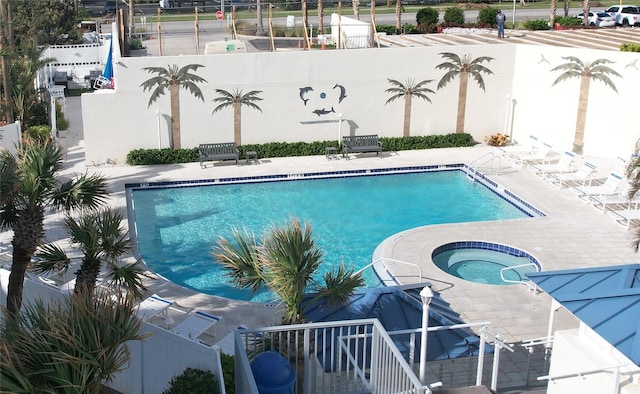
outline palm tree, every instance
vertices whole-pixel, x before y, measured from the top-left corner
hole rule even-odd
[[[640,189],[640,139],[638,139],[635,146],[634,154],[632,155],[632,159],[627,166],[626,171],[626,175],[630,182],[631,187],[627,196],[628,200],[633,200]],[[640,249],[640,226],[636,225],[634,228],[635,238],[631,246],[637,253]]]
[[[584,62],[576,57],[571,56],[563,57],[562,58],[569,61],[556,67],[550,71],[564,71],[553,83],[552,86],[571,78],[580,78],[580,91],[579,95],[576,126],[573,147],[573,151],[579,154],[583,153],[584,141],[584,136],[590,84],[591,80],[600,81],[609,87],[617,93],[617,89],[608,75],[622,77],[616,71],[606,65],[614,62],[606,59],[598,59],[592,62]]]
[[[392,93],[392,96],[386,101],[385,105],[390,103],[400,98],[404,98],[404,114],[403,137],[407,137],[410,136],[410,123],[412,99],[414,96],[432,103],[427,94],[435,92],[423,85],[433,82],[433,80],[424,80],[417,83],[412,79],[407,80],[406,85],[396,80],[388,79],[388,82],[393,86],[385,90],[386,93]]]
[[[221,89],[215,89],[215,93],[219,96],[211,100],[215,103],[219,103],[212,112],[212,114],[217,112],[227,107],[232,107],[234,111],[234,141],[237,146],[241,146],[241,106],[244,105],[262,112],[261,108],[254,102],[264,100],[258,95],[263,92],[254,90],[243,94],[242,90],[235,89],[232,93]]]
[[[352,6],[354,14],[354,18],[358,20],[360,19],[359,17],[359,13],[360,1],[358,0],[352,0]]]
[[[317,4],[318,24],[318,34],[324,34],[323,17],[324,13],[324,9],[323,0],[318,0]]]
[[[473,59],[469,53],[460,58],[457,54],[444,52],[439,54],[443,57],[450,60],[437,65],[435,69],[441,69],[448,70],[440,80],[437,86],[438,90],[445,87],[451,80],[458,76],[460,77],[458,100],[458,107],[456,125],[456,133],[464,133],[464,128],[466,107],[467,89],[469,77],[473,78],[478,84],[481,89],[485,92],[485,85],[481,73],[490,74],[494,73],[480,63],[493,61],[493,58],[484,56]]]
[[[31,259],[42,240],[44,232],[43,222],[46,208],[70,210],[79,209],[98,209],[106,200],[107,194],[106,181],[102,176],[84,174],[75,179],[60,183],[55,177],[62,168],[63,160],[62,148],[48,141],[38,143],[26,141],[22,150],[15,156],[7,151],[0,152],[0,180],[8,182],[2,184],[2,206],[0,210],[0,228],[13,230],[13,259],[8,283],[7,308],[10,316],[15,317],[21,308],[24,277]]]
[[[137,263],[120,265],[117,261],[131,251],[131,241],[126,235],[126,229],[121,226],[122,220],[122,214],[107,209],[100,212],[92,212],[84,215],[77,219],[68,214],[65,220],[65,224],[70,234],[70,241],[77,245],[83,254],[81,266],[75,273],[76,277],[75,294],[94,294],[98,278],[103,264],[108,268],[108,272],[110,288],[122,289],[134,298],[141,298],[148,291],[142,282],[142,277],[148,277]],[[34,263],[34,271],[40,273],[53,272],[65,272],[71,267],[71,260],[59,245],[52,243],[41,246],[36,256],[39,260]]]
[[[395,11],[396,17],[396,34],[401,34],[401,30],[402,26],[401,26],[402,6],[402,1],[400,0],[396,0],[396,7]]]
[[[0,329],[0,391],[18,393],[100,393],[102,383],[110,381],[116,373],[126,368],[131,356],[126,345],[129,341],[142,340],[145,336],[140,334],[141,322],[135,317],[132,300],[125,299],[115,302],[106,294],[97,298],[81,297],[67,297],[60,303],[54,303],[46,307],[40,302],[27,306],[16,321],[8,321]]]
[[[196,83],[208,82],[201,77],[190,72],[191,70],[195,71],[199,68],[205,66],[197,64],[190,64],[180,68],[175,64],[167,68],[157,67],[146,67],[141,69],[158,75],[147,80],[140,85],[145,92],[153,90],[148,103],[148,108],[157,100],[159,96],[164,95],[165,89],[169,88],[170,98],[170,107],[172,123],[172,148],[177,149],[181,149],[180,120],[180,108],[179,91],[180,87],[189,90],[195,97],[204,101],[203,95]]]
[[[550,17],[549,26],[552,30],[555,29],[555,22],[556,18],[557,6],[558,0],[551,0],[551,6]]]
[[[360,273],[354,274],[353,268],[348,269],[341,265],[339,269],[324,275],[324,285],[320,285],[313,276],[322,263],[323,259],[322,251],[315,245],[310,225],[306,224],[302,226],[299,220],[293,218],[288,226],[272,227],[265,236],[262,244],[258,244],[255,237],[251,234],[234,229],[232,239],[221,238],[213,248],[213,257],[227,269],[227,274],[237,287],[256,292],[264,286],[272,290],[282,301],[286,308],[283,323],[292,324],[304,321],[301,304],[306,290],[314,289],[318,291],[318,298],[323,297],[330,304],[344,304],[356,288],[364,285],[364,279]]]

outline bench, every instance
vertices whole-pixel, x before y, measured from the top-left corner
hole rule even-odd
[[[343,136],[342,142],[343,148],[343,158],[347,155],[352,152],[375,152],[381,157],[382,148],[382,144],[379,140],[377,135],[361,135],[359,136]]]
[[[234,159],[238,165],[239,155],[239,151],[236,146],[232,141],[231,143],[216,143],[200,144],[199,149],[200,165],[204,169],[203,162],[206,161],[225,160]]]

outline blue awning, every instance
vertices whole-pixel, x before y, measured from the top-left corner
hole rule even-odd
[[[640,264],[531,273],[526,275],[536,284],[580,320],[636,364],[640,367]]]

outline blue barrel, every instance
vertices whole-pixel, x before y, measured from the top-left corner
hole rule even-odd
[[[274,351],[268,351],[257,356],[251,363],[251,367],[259,393],[262,394],[293,394],[296,377],[296,373],[291,367],[288,360]]]

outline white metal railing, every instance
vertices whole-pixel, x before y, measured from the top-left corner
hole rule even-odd
[[[293,389],[295,394],[305,394],[313,392],[366,392],[376,394],[396,393],[421,394],[430,392],[420,381],[377,319],[302,324],[264,328],[252,330],[246,329],[235,331],[236,367],[236,392],[251,393],[259,393],[250,365],[253,359],[266,351],[274,350],[284,357],[295,368],[296,378]]]
[[[516,269],[525,267],[532,266],[536,269],[536,273],[540,271],[540,267],[536,264],[532,262],[527,263],[518,265],[505,267],[500,270],[500,276],[502,280],[506,283],[523,284],[527,286],[529,290],[535,293],[537,290],[537,285],[533,284],[533,286],[529,280],[512,280],[508,279],[504,276],[504,272],[509,270],[513,270],[517,273]]]
[[[373,266],[378,263],[382,263],[386,271],[388,272],[388,269],[384,261],[387,261],[399,264],[403,264],[408,265],[414,267],[418,270],[418,279],[419,279],[418,283],[422,283],[424,282],[422,274],[422,268],[420,265],[413,263],[394,259],[383,257],[381,257],[368,264],[356,272],[354,275],[356,275]]]
[[[498,162],[495,174],[498,175],[500,170],[501,162],[501,157],[497,155],[493,152],[487,152],[487,153],[472,161],[468,166],[469,170],[467,173],[470,179],[475,182],[478,168],[490,162],[491,163],[490,170],[493,170],[496,158]],[[478,162],[480,162],[474,167],[473,165]],[[485,158],[485,160],[481,162],[479,161]]]
[[[499,368],[500,352],[501,349],[505,349],[513,353],[514,351],[511,345],[505,343],[504,341],[496,331],[485,325],[481,329],[479,354],[484,354],[485,348],[485,344],[493,340],[494,350],[494,354],[491,383],[490,387],[493,391],[497,391],[497,381]],[[483,358],[479,358],[478,363],[476,382],[476,385],[482,385]]]
[[[625,375],[637,373],[632,371],[621,371],[620,368],[626,367],[626,364],[615,365],[606,367],[602,367],[553,375],[549,375],[538,377],[537,380],[547,380],[551,381],[579,377],[584,379],[586,375],[590,375],[600,373],[612,373],[612,381],[611,392],[616,393],[620,392],[620,379],[622,375]]]

